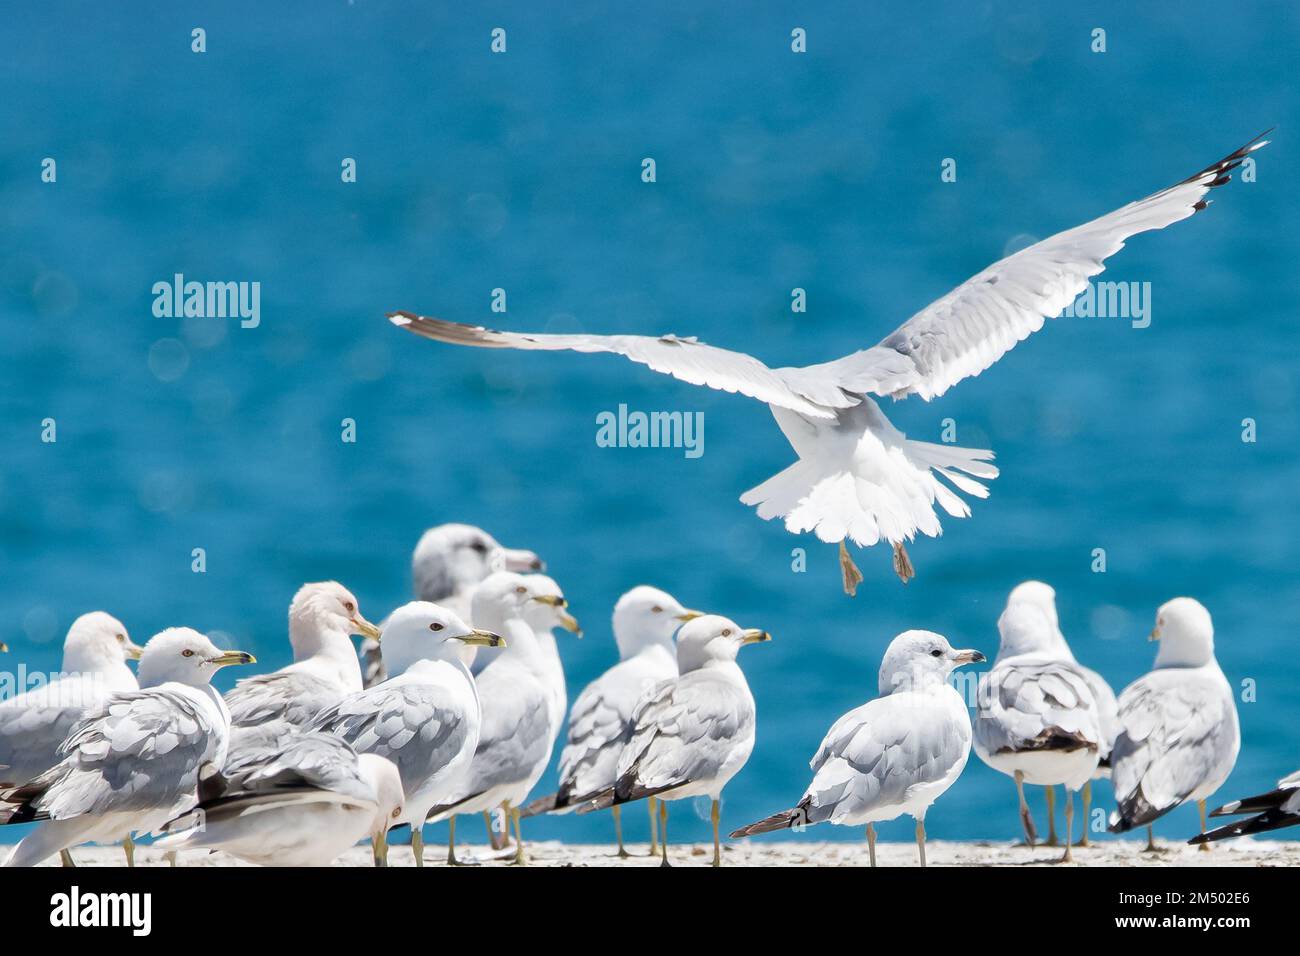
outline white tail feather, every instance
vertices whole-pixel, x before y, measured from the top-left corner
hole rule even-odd
[[[741,496],[743,504],[755,506],[761,519],[784,518],[787,529],[793,533],[814,532],[819,539],[833,544],[847,538],[864,548],[884,539],[893,543],[911,540],[918,532],[935,538],[943,532],[933,506],[936,502],[951,517],[969,517],[969,505],[935,476],[941,476],[959,491],[982,499],[988,496],[987,487],[970,476],[991,480],[999,475],[989,451],[906,440],[891,451],[891,459],[898,464],[888,474],[863,477],[843,468],[834,468],[803,458]]]

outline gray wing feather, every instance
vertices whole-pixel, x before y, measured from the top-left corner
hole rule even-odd
[[[338,701],[339,695],[338,688],[325,680],[300,672],[276,672],[242,680],[225,697],[232,721],[232,727],[254,727],[270,720],[280,720],[297,727],[306,727],[320,711]]]
[[[981,682],[978,691],[979,717],[975,722],[974,737],[990,753],[1016,751],[1051,745],[1055,738],[1076,738],[1079,745],[1101,748],[1101,733],[1091,691],[1081,669],[1069,661],[1047,661],[995,666],[988,679]]]
[[[755,716],[752,701],[734,685],[703,670],[696,670],[663,684],[639,703],[633,717],[635,727],[630,740],[620,756],[618,772],[621,789],[627,778],[634,773],[636,784],[650,791],[714,777],[732,752],[736,740],[752,729]]]
[[[94,692],[92,681],[73,677],[58,681],[0,704],[0,789],[20,785],[48,770],[60,761],[59,748],[75,724],[86,715],[89,708],[102,702],[104,694]]]
[[[463,747],[468,732],[446,690],[435,685],[412,683],[395,685],[382,684],[351,695],[317,715],[309,729],[335,735],[346,741],[357,751],[386,757],[396,765],[407,793],[412,793],[425,781],[449,762]]]
[[[915,695],[894,695],[870,701],[841,718],[832,728],[812,761],[815,776],[799,805],[806,812],[808,824],[845,817],[904,803],[912,787],[941,781],[968,758],[971,735],[969,720],[959,722],[949,710],[911,701]]]
[[[1163,669],[1149,673],[1126,688],[1119,698],[1122,729],[1112,753],[1113,787],[1118,801],[1124,803],[1139,796],[1158,811],[1182,802],[1211,777],[1217,769],[1234,761],[1239,743],[1236,710],[1229,691],[1218,679],[1204,675],[1192,676],[1179,669]]]
[[[64,760],[29,785],[45,789],[34,805],[54,819],[65,819],[85,814],[156,809],[174,804],[196,788],[200,766],[213,758],[219,735],[205,712],[186,696],[160,687],[148,690],[116,694],[75,726],[60,749]]]

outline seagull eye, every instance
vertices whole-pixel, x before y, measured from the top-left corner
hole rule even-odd
[[[191,649],[187,648],[182,651],[182,656],[186,658],[194,656],[195,652]]]
[[[657,614],[663,612],[663,608],[657,605],[652,607],[652,612]]]
[[[115,636],[119,643],[125,643],[127,637],[123,634],[120,633]]]
[[[391,817],[396,820],[401,814],[401,808],[394,808],[391,813]]]
[[[930,652],[931,656],[937,658],[942,656],[942,651],[937,648]]]
[[[345,601],[344,606],[345,610],[350,614],[355,612],[356,608],[354,603],[350,601]]]
[[[481,541],[476,541],[471,544],[472,550],[481,555],[486,553],[488,549],[485,543]]]
[[[527,588],[521,585],[515,588],[515,593],[520,594],[524,594],[527,592]]]
[[[445,627],[442,623],[434,621],[430,625],[430,630],[435,631],[440,631]]]
[[[732,632],[731,628],[725,628],[721,633],[723,637],[731,636]]]

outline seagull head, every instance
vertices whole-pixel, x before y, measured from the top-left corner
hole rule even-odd
[[[358,755],[358,772],[361,778],[373,790],[376,807],[371,826],[371,840],[377,849],[386,840],[386,832],[398,823],[405,816],[405,797],[399,770],[391,760],[375,754],[363,753]]]
[[[730,619],[717,615],[706,614],[695,618],[685,624],[678,635],[677,651],[679,670],[683,674],[714,662],[734,662],[741,647],[749,644],[769,642],[772,636],[760,628],[743,628]]]
[[[1155,666],[1199,666],[1210,662],[1214,657],[1213,624],[1208,610],[1198,601],[1187,596],[1171,599],[1157,610],[1155,625],[1148,639],[1160,641],[1161,645],[1156,658]]]
[[[1050,629],[1054,651],[1073,660],[1073,655],[1068,646],[1060,629],[1056,601],[1056,592],[1051,586],[1043,582],[1032,580],[1022,583],[1013,589],[1008,597],[1007,607],[1017,604],[1025,604],[1038,610],[1047,621]]]
[[[380,635],[380,630],[360,613],[358,599],[345,586],[333,581],[304,584],[295,595],[289,608],[289,633],[296,660],[301,660],[318,652],[335,635],[358,635],[377,640]]]
[[[62,670],[69,673],[93,673],[106,666],[119,664],[125,660],[139,660],[142,649],[132,642],[124,625],[113,616],[100,610],[79,616],[72,624],[65,639]]]
[[[999,658],[1003,659],[1028,654],[1039,654],[1060,657],[1058,644],[1052,627],[1047,617],[1038,607],[1028,603],[1009,603],[998,619],[1000,639]]]
[[[541,574],[531,574],[524,577],[532,591],[531,599],[524,606],[524,618],[534,631],[549,630],[560,627],[581,639],[582,631],[577,620],[568,611],[568,603],[557,583],[549,577]]]
[[[954,669],[969,663],[983,663],[986,659],[985,654],[973,649],[954,649],[946,638],[938,633],[921,630],[908,630],[896,636],[886,650],[878,676],[879,694],[888,695],[900,690],[918,691],[943,685]]]
[[[703,616],[702,612],[685,608],[671,594],[650,586],[642,585],[633,588],[620,597],[613,611],[613,632],[622,660],[633,656],[646,647],[657,645],[673,650],[673,636],[683,624]]]
[[[412,557],[412,571],[415,593],[420,599],[438,601],[459,593],[466,593],[495,571],[504,570],[520,573],[543,571],[546,564],[532,551],[504,547],[489,533],[475,526],[452,523],[429,528],[418,542]]]
[[[401,606],[390,615],[383,631],[384,658],[392,676],[400,674],[419,661],[451,661],[463,659],[465,647],[504,646],[504,641],[497,633],[471,627],[451,610],[430,602],[416,601]]]
[[[208,685],[216,671],[224,666],[255,663],[256,659],[249,653],[238,651],[222,651],[206,636],[190,628],[178,627],[164,630],[149,640],[142,653],[139,666],[139,682],[141,687],[151,687],[170,682],[176,682],[195,687],[203,687]]]

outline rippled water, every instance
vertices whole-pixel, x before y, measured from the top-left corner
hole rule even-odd
[[[835,717],[874,694],[880,652],[895,632],[919,625],[992,653],[1004,594],[1027,576],[1057,585],[1063,625],[1079,656],[1121,686],[1147,669],[1152,611],[1174,594],[1195,594],[1216,616],[1220,659],[1233,682],[1258,681],[1258,702],[1242,705],[1245,748],[1227,790],[1252,792],[1300,764],[1297,547],[1297,196],[1285,184],[1300,116],[1290,78],[1297,19],[1282,6],[1224,19],[1209,3],[1196,12],[1026,12],[1011,4],[957,5],[895,24],[827,4],[815,15],[644,10],[403,14],[394,3],[196,10],[173,4],[147,15],[53,4],[12,13],[3,40],[0,285],[5,357],[0,405],[0,635],[29,666],[52,667],[71,618],[96,606],[116,612],[139,638],[177,623],[217,631],[271,668],[285,662],[284,608],[301,581],[338,577],[376,618],[408,595],[408,553],[425,525],[461,519],[543,553],[589,631],[582,644],[562,642],[573,692],[614,660],[607,615],[619,592],[644,580],[777,635],[744,655],[760,711],[758,747],[727,793],[725,823],[740,824],[795,800],[807,780],[806,761]],[[783,364],[824,360],[873,343],[913,312],[1006,251],[1179,180],[1277,123],[1253,184],[1232,183],[1204,216],[1132,242],[1106,277],[1152,285],[1150,328],[1115,319],[1064,319],[931,406],[914,400],[886,409],[911,436],[933,440],[953,417],[961,444],[996,448],[1003,474],[972,517],[911,548],[919,577],[902,588],[881,548],[860,555],[867,580],[855,601],[840,594],[833,549],[759,521],[736,498],[793,457],[761,404],[676,383],[610,357],[474,352],[420,342],[386,324],[383,311],[403,307],[519,328],[691,334]],[[932,837],[1016,836],[1013,785],[975,761],[927,822]],[[597,447],[596,415],[622,405],[705,414],[705,453]],[[260,282],[260,324],[154,317],[152,285],[180,273],[191,279]],[[608,820],[572,817],[533,824],[535,835],[605,839]],[[704,836],[707,819],[678,810],[674,837]],[[1191,832],[1195,812],[1183,809],[1157,828],[1170,837]],[[508,28],[507,54],[487,52],[491,27]],[[809,53],[790,53],[792,27],[807,29]],[[507,289],[508,315],[489,312],[492,289]],[[808,572],[790,572],[794,546],[808,547]],[[1095,26],[1107,29],[1108,53],[1089,52]],[[189,51],[193,27],[207,29],[207,53]],[[807,289],[807,313],[790,312],[792,288]],[[910,839],[909,822],[883,827],[885,839]],[[41,183],[42,158],[57,160],[57,183]],[[942,159],[957,160],[957,182],[940,183]],[[207,573],[191,573],[192,548],[206,549]],[[356,159],[357,183],[339,181],[343,158]],[[1106,549],[1107,573],[1090,572],[1093,548]],[[1242,443],[1242,419],[1257,420],[1258,442]],[[657,183],[640,182],[643,158],[655,158]],[[57,420],[57,443],[40,441],[44,418]],[[356,444],[339,440],[345,418],[356,420]]]

